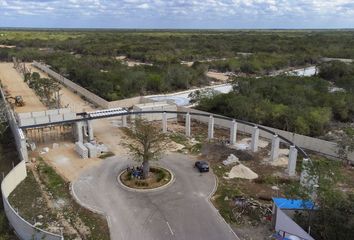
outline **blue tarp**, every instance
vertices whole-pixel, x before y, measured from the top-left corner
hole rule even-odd
[[[312,201],[306,200],[289,199],[283,198],[273,198],[273,200],[277,207],[281,209],[300,210],[305,210],[312,209],[314,208],[314,204]]]

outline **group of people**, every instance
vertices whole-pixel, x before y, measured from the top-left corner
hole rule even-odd
[[[143,175],[143,170],[141,166],[134,167],[134,166],[132,167],[128,166],[127,168],[127,172],[131,174],[134,177],[138,179],[141,179]]]

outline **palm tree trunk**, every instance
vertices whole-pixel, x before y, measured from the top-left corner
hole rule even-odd
[[[150,169],[149,162],[148,160],[144,160],[142,164],[143,166],[143,178],[146,179],[148,178]]]

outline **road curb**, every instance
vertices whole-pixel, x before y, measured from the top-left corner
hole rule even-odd
[[[214,188],[213,189],[207,198],[207,201],[214,210],[218,216],[229,228],[232,233],[233,233],[237,240],[241,240],[240,239],[234,231],[230,225],[230,224],[226,222],[226,221],[222,216],[219,211],[213,204],[211,201],[211,199],[217,190],[218,186],[218,181],[219,183],[217,176],[212,172],[213,175],[215,180]]]
[[[129,187],[122,183],[121,179],[120,181],[120,176],[126,171],[123,171],[118,175],[116,179],[119,185],[124,189],[128,191],[135,192],[142,192],[140,193],[147,192],[155,192],[160,191],[165,189],[171,185],[175,182],[175,177],[172,171],[169,169],[165,167],[159,167],[166,170],[170,173],[171,177],[171,180],[167,183],[164,185],[157,188],[149,189],[137,189]]]
[[[108,226],[109,229],[112,229],[112,225],[110,219],[110,217],[104,212],[100,210],[98,210],[82,202],[77,196],[73,187],[73,183],[71,182],[70,181],[69,188],[70,192],[75,202],[84,208],[85,208],[94,213],[101,215],[103,215],[106,219]],[[110,230],[110,237],[112,240],[111,232]]]

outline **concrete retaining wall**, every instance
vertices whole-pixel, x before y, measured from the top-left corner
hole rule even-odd
[[[8,219],[10,224],[14,229],[18,237],[22,240],[36,239],[41,240],[41,239],[54,240],[61,240],[65,239],[62,236],[50,233],[35,227],[20,216],[13,208],[8,201],[8,197],[15,188],[25,179],[27,175],[26,166],[26,161],[28,161],[28,156],[25,136],[22,131],[17,125],[14,114],[10,107],[6,103],[6,112],[8,120],[12,133],[14,137],[16,146],[21,162],[14,167],[6,176],[1,183],[1,189],[2,197],[5,213]],[[3,102],[5,100],[3,90],[0,87],[0,94]]]
[[[338,158],[337,149],[337,143],[327,141],[316,138],[311,137],[290,132],[268,127],[262,126],[278,134],[279,135],[284,137],[291,141],[296,145],[302,148],[322,154],[328,157]],[[242,123],[238,123],[238,131],[249,134],[252,134],[252,127]],[[215,125],[224,128],[230,128],[231,122],[227,120],[219,119],[215,119]],[[212,115],[211,113],[189,108],[179,106],[177,111],[192,112],[197,113],[208,114]],[[210,117],[198,116],[193,116],[192,114],[191,119],[199,121],[204,123],[208,123]],[[272,135],[264,131],[260,131],[260,136],[270,140],[272,139]],[[354,151],[348,155],[348,160],[354,163]]]
[[[84,88],[57,73],[46,66],[35,61],[31,64],[46,73],[51,77],[53,78],[74,92],[76,92],[80,95],[83,96],[89,101],[103,108],[108,108],[108,104],[109,102]]]
[[[24,219],[13,209],[8,200],[8,197],[15,188],[25,179],[27,175],[25,161],[21,161],[3,180],[1,184],[1,187],[3,202],[5,213],[9,221],[10,225],[14,228],[17,235],[21,240],[38,239],[38,240],[42,239],[51,240],[61,240],[65,239],[62,236],[50,233],[35,227]]]
[[[153,100],[142,97],[141,96],[125,99],[114,101],[109,102],[95,94],[64,77],[49,68],[45,65],[35,61],[31,64],[46,73],[51,77],[59,82],[68,88],[72,91],[80,95],[85,97],[88,101],[102,108],[110,108],[127,107],[131,107],[136,104],[149,102],[153,102]]]
[[[139,96],[140,97],[135,97],[121,100],[113,101],[109,102],[108,104],[108,108],[113,108],[126,107],[130,107],[137,104],[140,104],[143,98]]]

